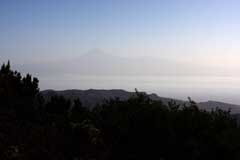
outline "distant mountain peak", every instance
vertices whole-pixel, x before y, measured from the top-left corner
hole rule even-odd
[[[98,61],[102,59],[103,60],[114,60],[118,59],[117,57],[111,54],[107,53],[103,50],[99,49],[92,49],[90,50],[84,54],[80,57],[78,58],[85,59],[94,59]]]
[[[85,55],[106,55],[106,52],[104,50],[97,48],[93,48],[95,49],[90,49],[92,50],[87,51]]]

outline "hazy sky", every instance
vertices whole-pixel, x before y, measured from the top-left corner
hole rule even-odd
[[[93,48],[99,48],[111,54],[124,55],[166,56],[182,58],[187,56],[194,57],[198,56],[203,57],[218,57],[218,59],[229,59],[233,60],[239,57],[240,45],[240,34],[239,30],[240,26],[240,2],[237,0],[39,0],[0,0],[0,51],[2,59],[10,59],[21,62],[42,61],[57,57],[61,58],[77,56]]]
[[[220,72],[223,78],[198,80],[202,77],[192,80],[183,81],[181,78],[174,78],[167,80],[168,84],[161,86],[167,91],[171,88],[173,92],[180,88],[184,91],[187,87],[188,94],[195,94],[194,90],[200,89],[204,93],[214,88],[215,90],[210,94],[217,94],[220,89],[223,96],[227,88],[228,97],[233,90],[236,95],[240,89],[240,83],[238,80],[240,76],[240,35],[240,0],[0,0],[0,62],[10,59],[15,64],[30,64],[60,62],[64,62],[64,60],[73,59],[81,56],[94,48],[98,48],[109,54],[121,57],[152,57],[165,58],[169,60],[186,62],[191,64],[190,68],[197,68],[196,73],[204,66],[204,70],[208,71],[208,76]],[[74,86],[69,85],[68,78],[62,79],[63,83],[59,82],[59,86],[56,86],[55,80],[49,81],[49,77],[42,77],[34,67],[30,67],[29,71],[38,76],[42,82],[40,87],[44,89],[49,87],[60,89],[69,87],[74,88]],[[84,87],[81,85],[76,85],[76,88],[104,87],[103,83],[99,86],[97,86],[99,78],[95,78],[93,85],[89,84]],[[106,86],[106,88],[125,88],[119,80],[116,85]],[[135,88],[134,83],[128,87]],[[78,84],[79,80],[75,82],[70,84]],[[48,66],[44,66],[47,72]],[[63,71],[62,78],[66,74]],[[144,89],[149,89],[147,85]],[[147,83],[151,84],[152,80]],[[217,68],[216,72],[213,68]]]

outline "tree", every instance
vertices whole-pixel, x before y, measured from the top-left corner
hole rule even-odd
[[[68,125],[69,121],[69,113],[71,105],[71,101],[66,99],[62,96],[55,96],[51,97],[50,101],[46,103],[45,110],[48,116],[50,122],[56,125],[64,126]]]
[[[90,119],[89,115],[90,117],[90,114],[87,108],[82,106],[82,104],[80,100],[79,99],[75,99],[77,100],[74,100],[73,106],[71,110],[71,121],[75,123],[81,123],[85,120],[89,120]]]
[[[18,115],[20,119],[24,118],[24,119],[28,118],[33,117],[34,104],[36,100],[36,96],[39,92],[38,83],[39,82],[37,78],[31,78],[33,77],[29,74],[28,74],[24,77],[22,77],[20,73],[16,71],[12,71],[11,67],[9,60],[7,64],[3,64],[0,71],[0,100],[1,104],[0,109],[9,110],[14,110]]]

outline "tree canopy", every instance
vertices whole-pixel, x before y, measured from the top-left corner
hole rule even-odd
[[[177,159],[196,160],[236,160],[240,159],[240,129],[236,121],[229,112],[218,109],[209,112],[199,109],[196,104],[191,99],[184,105],[180,105],[173,101],[166,104],[159,101],[153,101],[146,95],[142,93],[136,92],[136,96],[124,101],[117,99],[111,99],[91,110],[81,104],[81,100],[77,99],[72,101],[59,96],[52,97],[48,100],[44,100],[39,93],[38,80],[28,74],[24,77],[18,72],[12,70],[9,61],[7,64],[3,64],[0,71],[0,159],[9,160],[26,160],[30,159],[63,160],[118,160],[127,159],[131,160],[148,159],[173,160]]]

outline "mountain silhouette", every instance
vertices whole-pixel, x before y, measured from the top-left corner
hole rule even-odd
[[[83,106],[91,108],[95,106],[97,104],[102,104],[106,100],[118,98],[123,101],[128,99],[131,97],[136,95],[136,93],[134,92],[130,92],[123,90],[118,89],[106,90],[98,90],[94,89],[84,90],[78,90],[74,89],[76,90],[66,90],[62,91],[46,90],[41,92],[41,93],[46,100],[50,100],[51,97],[56,96],[62,96],[68,99],[74,100],[79,98],[82,102]],[[199,108],[208,111],[214,110],[214,109],[218,108],[226,111],[230,109],[232,114],[239,114],[240,112],[240,105],[226,103],[215,101],[208,101],[204,102],[201,102],[197,103]],[[171,101],[175,101],[176,103],[181,104],[188,103],[188,101],[181,100],[163,97],[157,96],[159,95],[152,93],[154,94],[147,94],[152,100],[161,101],[166,104]]]
[[[140,75],[143,76],[175,76],[198,75],[207,74],[208,70],[203,68],[205,66],[194,67],[190,64],[186,62],[172,60],[166,58],[152,57],[121,57],[113,54],[109,54],[99,49],[93,49],[82,55],[74,58],[67,59],[50,62],[30,64],[18,65],[14,68],[18,68],[23,72],[27,72],[37,73],[41,76],[61,75],[65,74],[72,75],[99,75],[104,76],[106,75],[111,76],[120,75],[129,76],[127,75],[136,76]]]

